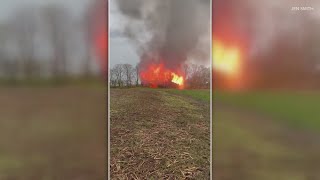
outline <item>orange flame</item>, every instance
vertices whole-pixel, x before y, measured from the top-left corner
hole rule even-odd
[[[183,76],[178,76],[177,74],[173,73],[172,74],[173,77],[171,81],[172,82],[179,85],[180,86],[182,86],[184,84],[184,80]]]
[[[90,22],[90,29],[91,37],[94,48],[95,54],[96,54],[98,58],[97,58],[101,72],[105,77],[107,76],[108,62],[108,18],[107,14],[108,5],[108,1],[100,0],[96,0],[91,9],[90,14],[91,21]]]
[[[145,69],[141,70],[140,74],[140,78],[143,84],[147,85],[153,88],[156,88],[160,86],[165,87],[178,87],[175,85],[178,85],[179,90],[184,88],[184,78],[179,71],[174,71],[170,69],[165,67],[163,63],[155,64],[153,63],[148,65]]]
[[[229,90],[239,90],[243,88],[245,83],[244,80],[245,80],[243,74],[244,57],[242,56],[243,50],[240,45],[236,45],[235,46],[234,41],[232,45],[226,43],[222,41],[213,41],[213,47],[212,45],[213,54],[212,58],[213,62],[213,69],[219,74],[221,74],[219,76],[223,78],[223,88],[227,88]],[[221,79],[220,82],[221,84]]]
[[[234,47],[227,47],[223,44],[221,42],[215,41],[214,40],[213,47],[213,68],[227,75],[235,75],[239,74],[240,66],[240,52],[238,48]]]

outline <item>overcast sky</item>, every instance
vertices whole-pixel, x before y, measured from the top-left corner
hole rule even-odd
[[[115,2],[115,0],[110,0],[110,66],[112,67],[117,64],[121,64],[125,63],[132,64],[134,67],[139,61],[139,57],[137,53],[136,52],[136,48],[134,44],[130,43],[128,39],[124,36],[123,31],[124,26],[126,19],[119,11],[117,6]]]
[[[70,9],[73,14],[76,15],[82,12],[91,0],[1,0],[0,13],[0,20],[3,20],[7,18],[12,14],[16,11],[15,10],[24,6],[42,5],[53,4],[57,3],[60,4],[64,5],[66,8]]]
[[[72,23],[76,23],[82,19],[83,13],[86,13],[87,9],[94,1],[95,0],[2,0],[0,8],[0,23],[6,23],[9,19],[9,21],[16,15],[18,11],[25,7],[34,7],[36,8],[53,4],[53,5],[57,4],[62,6],[69,11],[70,15],[74,17]],[[79,70],[82,62],[85,57],[83,53],[86,46],[83,46],[84,42],[82,32],[77,27],[73,27],[73,36],[78,38],[73,38],[73,42],[69,41],[73,48],[70,56],[68,57],[70,61],[68,62],[70,63],[69,67],[71,72],[75,72]],[[37,54],[41,60],[45,60],[52,52],[49,51],[48,42],[48,38],[38,35],[36,38],[36,42]],[[15,48],[9,48],[11,54],[15,54]],[[95,66],[96,62],[93,62],[93,66]]]

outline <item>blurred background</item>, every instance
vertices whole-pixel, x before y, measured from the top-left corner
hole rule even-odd
[[[0,8],[0,159],[0,179],[10,179],[14,180],[25,179],[53,179],[104,179],[106,154],[106,100],[107,102],[105,83],[107,64],[107,2],[103,0],[10,0],[4,0]]]
[[[320,6],[319,1],[283,0],[272,1],[254,0],[214,0],[213,5],[213,123],[214,128],[213,138],[214,142],[213,155],[214,179],[262,180],[266,179],[311,180],[320,179],[319,169],[320,165],[320,78]]]

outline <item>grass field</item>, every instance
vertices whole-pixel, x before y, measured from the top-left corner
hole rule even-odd
[[[182,90],[174,89],[170,89],[166,91],[168,91],[168,92],[176,94],[188,96],[193,98],[207,102],[210,102],[210,91],[209,89],[195,90],[196,89],[190,90]]]
[[[210,107],[208,101],[202,101],[204,96],[202,91],[197,95],[194,90],[189,97],[187,91],[180,91],[164,89],[134,88],[129,89],[111,89],[111,179],[208,179],[210,174],[209,168],[210,164],[210,120]]]
[[[216,179],[263,180],[275,179],[290,180],[312,180],[320,179],[319,167],[320,161],[319,151],[320,149],[320,135],[317,131],[319,128],[319,114],[316,110],[320,101],[318,93],[309,93],[277,92],[260,92],[236,93],[216,92],[213,94],[214,100],[213,122],[214,126],[214,148],[213,152],[214,156],[214,175]]]
[[[37,179],[93,179],[103,179],[105,172],[105,123],[106,93],[105,89],[98,86],[77,85],[70,87],[66,86],[60,87],[0,87],[0,179],[32,180]],[[315,180],[320,179],[319,167],[320,161],[320,139],[318,119],[319,115],[318,108],[320,95],[315,92],[294,93],[290,92],[262,92],[238,93],[214,92],[213,97],[213,133],[214,179],[229,180],[267,180],[271,179],[292,180]],[[169,178],[188,179],[207,179],[209,175],[209,108],[210,94],[208,90],[186,90],[134,88],[130,89],[111,89],[111,167],[112,177],[120,179],[132,178],[149,179]]]
[[[296,127],[306,128],[312,130],[320,131],[320,92],[287,92],[283,91],[279,92],[275,91],[267,92],[260,92],[255,92],[233,93],[226,93],[218,92],[214,93],[214,99],[221,102],[243,108],[252,110],[265,115],[269,116],[274,119]]]
[[[36,87],[32,86],[28,87],[24,86],[19,88],[9,87],[0,87],[0,179],[17,180],[33,180],[37,179],[50,180],[66,179],[73,180],[87,179],[98,180],[104,178],[105,170],[105,156],[106,152],[105,139],[105,102],[106,92],[104,88],[71,86],[67,87]]]

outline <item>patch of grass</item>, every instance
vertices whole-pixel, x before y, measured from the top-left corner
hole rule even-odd
[[[188,96],[194,98],[198,100],[207,101],[205,102],[210,102],[210,90],[208,89],[188,89],[182,90],[174,89],[170,89],[165,91],[170,92],[176,94]]]
[[[106,82],[105,85],[103,81],[101,78],[97,77],[67,77],[65,78],[36,78],[20,79],[4,78],[0,78],[0,87],[44,87],[65,86],[71,86],[90,87],[96,87],[107,86]]]
[[[305,145],[305,142],[298,141],[297,138],[294,144],[284,143],[277,138],[270,138],[274,136],[273,132],[269,126],[264,126],[263,122],[259,122],[258,124],[252,124],[251,120],[256,121],[261,120],[260,118],[248,120],[249,118],[257,118],[249,116],[243,117],[238,112],[228,111],[216,111],[214,115],[214,142],[213,146],[215,174],[213,179],[258,179],[262,180],[275,179],[291,180],[292,179],[308,179],[307,177],[312,174],[316,180],[319,176],[317,169],[310,169],[313,163],[320,162],[316,159],[317,155],[312,155],[319,150],[307,147],[303,148],[295,146],[295,143],[301,143]],[[282,132],[281,137],[294,138],[284,132]]]
[[[227,104],[236,106],[241,108],[245,108],[251,110],[262,113],[280,121],[287,123],[295,127],[299,127],[304,128],[320,131],[320,120],[319,122],[320,113],[319,109],[320,105],[320,93],[312,92],[278,92],[274,91],[270,92],[257,92],[239,92],[235,93],[225,92],[214,92],[213,97],[214,101],[221,102]]]

